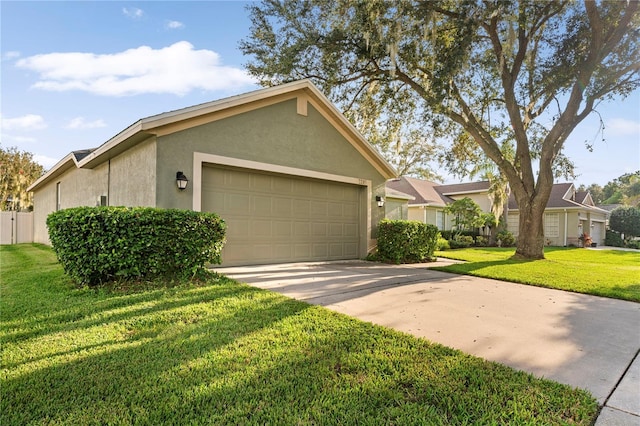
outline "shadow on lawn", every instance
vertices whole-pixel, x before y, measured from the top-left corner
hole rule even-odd
[[[12,370],[25,365],[28,372],[3,381],[3,397],[0,403],[2,424],[23,424],[44,421],[84,424],[96,421],[100,423],[128,423],[138,421],[135,417],[153,406],[153,413],[160,413],[175,404],[175,398],[186,398],[192,387],[206,385],[208,380],[187,379],[192,375],[198,378],[197,364],[210,362],[211,378],[217,380],[215,362],[208,356],[241,339],[307,309],[308,305],[248,287],[235,285],[227,288],[210,287],[210,299],[200,296],[184,296],[175,301],[157,303],[151,307],[140,307],[124,313],[109,312],[113,306],[122,306],[121,302],[109,303],[109,299],[100,301],[97,313],[102,309],[105,314],[89,319],[65,323],[63,314],[59,312],[55,324],[46,330],[13,337],[22,340],[46,337],[88,328],[99,324],[116,327],[132,324],[130,333],[123,334],[121,339],[108,339],[97,344],[77,345],[72,349],[42,356],[28,357],[22,362],[4,366]],[[220,315],[208,315],[189,319],[194,322],[181,324],[179,316],[175,318],[178,325],[158,322],[157,314],[171,314],[190,304],[217,303],[225,307]],[[253,308],[242,307],[242,300],[259,294],[263,296],[260,304],[250,304]],[[48,366],[28,365],[50,358]],[[194,383],[186,387],[183,379]],[[245,360],[227,360],[242,364]],[[164,423],[160,416],[156,424]]]
[[[191,424],[196,423],[231,424],[301,424],[421,423],[440,424],[487,423],[505,416],[513,420],[537,416],[586,422],[584,407],[571,407],[581,414],[560,410],[554,402],[566,397],[568,389],[534,381],[531,377],[439,345],[435,345],[301,303],[256,290],[256,295],[268,296],[263,303],[252,309],[237,308],[231,317],[206,318],[171,335],[139,333],[80,359],[36,370],[6,381],[3,386],[5,396],[1,402],[2,424],[25,424],[31,422],[82,424],[93,423]],[[530,398],[531,386],[544,388],[550,401]],[[496,385],[496,381],[516,378],[509,386]]]

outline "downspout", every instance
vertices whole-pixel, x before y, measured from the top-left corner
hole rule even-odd
[[[110,158],[108,161],[108,167],[107,186],[107,206],[109,206],[111,205],[110,200]]]
[[[568,218],[568,214],[566,209],[564,209],[565,216],[564,217],[564,245],[566,248],[567,244],[567,234]]]

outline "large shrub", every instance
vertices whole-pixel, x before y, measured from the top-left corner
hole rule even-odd
[[[606,230],[605,243],[606,246],[620,247],[624,247],[624,243],[620,233],[612,230]]]
[[[615,209],[611,213],[609,224],[611,229],[625,235],[624,236],[625,240],[629,239],[636,236],[640,236],[640,207],[623,206]]]
[[[220,263],[221,251],[225,241],[225,222],[215,214],[181,210],[167,210],[150,208],[101,207],[81,207],[57,211],[48,216],[47,221],[51,243],[66,273],[79,284],[93,285],[114,280],[130,280],[159,277],[169,279],[182,279],[191,277],[204,270],[207,263]]]
[[[436,226],[415,221],[397,220],[391,220],[385,219],[379,223],[378,232],[378,256],[380,260],[396,263],[411,263],[429,261],[435,260],[433,254],[436,248],[439,232]]]

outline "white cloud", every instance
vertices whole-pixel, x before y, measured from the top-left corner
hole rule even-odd
[[[57,159],[37,154],[33,156],[33,160],[37,163],[41,164],[46,170],[50,169],[61,159]]]
[[[42,116],[33,114],[28,114],[23,116],[12,118],[6,118],[0,115],[0,127],[4,130],[23,130],[21,131],[40,130],[46,128],[47,126]]]
[[[128,8],[124,7],[123,9],[122,7],[122,13],[129,18],[134,19],[140,19],[144,16],[144,11],[141,9],[133,7],[134,8]]]
[[[179,29],[184,28],[184,24],[182,22],[178,21],[175,21],[171,20],[173,21],[169,21],[165,24],[165,28],[168,29]]]
[[[32,87],[44,90],[55,91],[79,90],[103,96],[127,96],[147,93],[184,95],[193,90],[199,89],[211,91],[237,88],[256,83],[242,68],[222,66],[219,54],[210,50],[195,50],[192,44],[184,40],[167,47],[156,49],[144,46],[113,54],[100,54],[75,52],[42,54],[25,58],[18,61],[15,65],[39,73],[39,80]]]
[[[640,135],[640,122],[636,121],[619,118],[615,118],[607,121],[605,125],[605,132],[610,131],[615,135],[621,136],[636,135]]]
[[[3,54],[3,60],[10,60],[15,59],[21,56],[21,53],[18,51],[8,51]]]
[[[65,127],[67,129],[88,129],[106,127],[106,123],[102,119],[94,120],[96,121],[87,122],[84,117],[76,117],[69,122]]]

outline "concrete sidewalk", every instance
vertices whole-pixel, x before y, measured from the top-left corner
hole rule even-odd
[[[573,386],[588,389],[597,399],[603,409],[596,426],[640,424],[640,332],[640,303],[630,302],[467,276],[450,274],[428,269],[435,264],[389,265],[360,261],[308,263],[219,268],[219,272],[241,281],[368,321],[399,330],[490,360]],[[440,266],[451,262],[441,258],[436,264]]]

